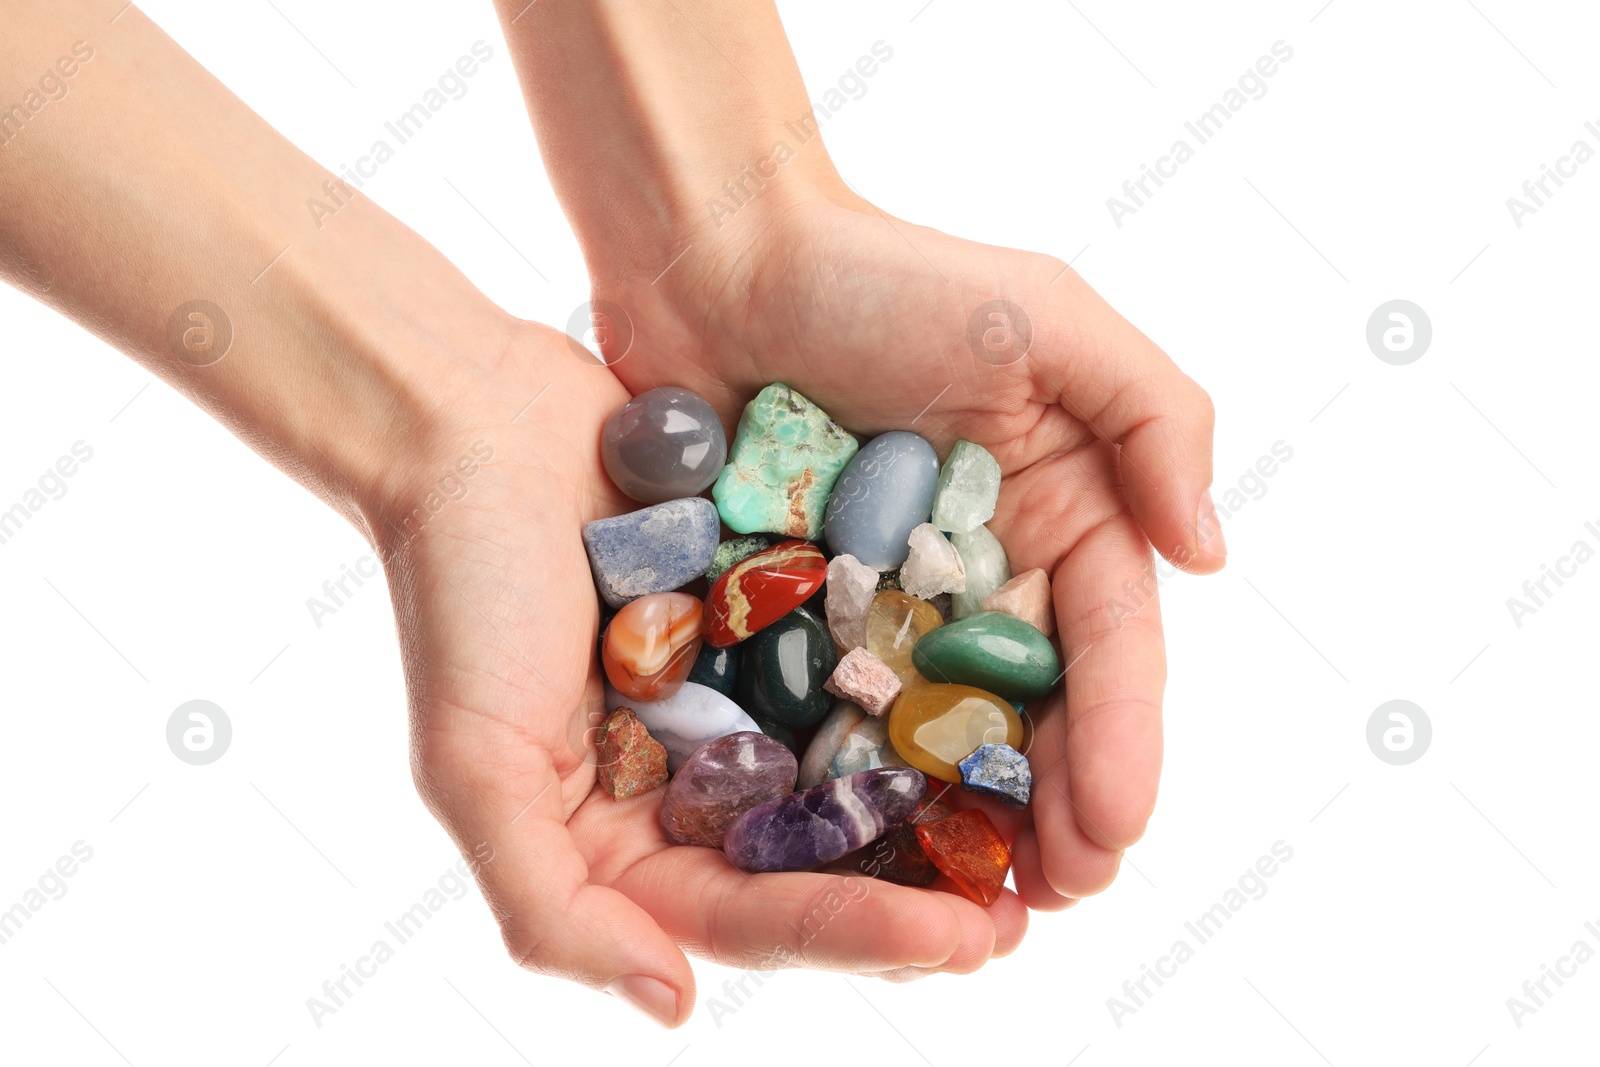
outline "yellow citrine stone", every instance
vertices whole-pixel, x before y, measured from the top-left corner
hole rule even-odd
[[[1020,749],[1023,743],[1024,725],[1014,708],[1006,701],[984,690],[958,684],[924,683],[909,687],[897,700],[889,716],[889,737],[895,751],[911,766],[943,781],[959,783],[962,779],[958,763],[984,744],[1007,744]]]
[[[869,605],[865,629],[867,650],[891,668],[906,688],[926,681],[912,664],[912,650],[921,636],[942,625],[943,619],[937,608],[927,601],[893,589],[878,592]]]

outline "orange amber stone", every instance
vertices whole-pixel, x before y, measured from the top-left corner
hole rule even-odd
[[[967,897],[985,907],[992,905],[999,896],[1012,860],[1010,850],[1000,837],[986,814],[980,810],[970,809],[915,827],[915,833],[924,853],[942,873],[951,878]]]
[[[927,681],[912,664],[912,650],[920,637],[943,624],[943,618],[936,607],[927,601],[898,590],[888,589],[874,595],[868,610],[865,626],[866,648],[892,669],[906,688]]]
[[[1008,744],[1020,750],[1023,738],[1023,723],[1011,704],[992,694],[971,686],[937,683],[925,683],[912,686],[900,695],[889,715],[889,738],[896,752],[910,765],[932,777],[953,783],[962,782],[959,762],[985,743]]]
[[[677,591],[645,595],[625,605],[608,624],[602,648],[602,664],[612,686],[626,697],[642,701],[663,700],[678,691],[689,676],[702,643],[702,603],[697,597]]]

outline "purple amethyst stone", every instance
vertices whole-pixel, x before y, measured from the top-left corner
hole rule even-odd
[[[746,731],[725,735],[701,745],[682,764],[668,783],[658,817],[666,837],[675,844],[721,847],[727,827],[743,813],[768,801],[791,794],[799,772],[796,758],[784,744],[760,733]]]
[[[804,870],[835,860],[881,836],[887,829],[914,814],[924,795],[927,781],[921,772],[907,768],[877,768],[846,776],[762,804],[740,815],[726,830],[722,849],[731,863],[746,871],[759,872]]]

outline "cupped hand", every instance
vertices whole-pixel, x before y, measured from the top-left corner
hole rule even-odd
[[[632,350],[607,353],[614,372],[633,392],[668,383],[705,394],[731,423],[748,397],[770,382],[786,381],[858,434],[912,428],[942,451],[962,437],[988,448],[1006,477],[991,528],[1005,546],[1015,574],[1038,566],[1050,574],[1066,672],[1065,689],[1034,710],[1034,800],[1014,842],[1015,880],[1023,901],[1037,909],[1060,908],[1111,883],[1124,850],[1141,836],[1155,804],[1162,751],[1160,718],[1166,670],[1151,547],[1191,573],[1209,573],[1223,566],[1225,550],[1209,497],[1213,411],[1210,399],[1157,346],[1106,304],[1077,274],[1055,258],[973,243],[893,218],[848,195],[747,210],[692,236],[680,258],[656,280],[592,267],[596,294],[632,318]]]
[[[396,476],[370,523],[376,530],[394,600],[408,684],[415,780],[424,799],[472,864],[513,957],[526,967],[616,993],[670,1026],[684,1022],[693,1008],[695,984],[685,950],[733,967],[767,969],[788,964],[897,977],[932,970],[968,971],[1020,939],[1026,912],[1014,896],[988,912],[962,899],[865,879],[815,873],[746,875],[712,849],[668,845],[657,823],[660,790],[619,802],[596,786],[593,728],[604,715],[597,653],[598,603],[579,533],[583,522],[639,507],[615,490],[600,466],[599,437],[603,421],[629,394],[607,369],[577,357],[562,334],[516,322],[486,369],[439,389],[440,429],[428,463]]]

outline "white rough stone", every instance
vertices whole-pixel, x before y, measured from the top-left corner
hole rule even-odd
[[[941,593],[960,593],[966,590],[966,570],[959,553],[941,531],[931,523],[924,523],[914,529],[909,536],[910,553],[899,574],[901,588],[910,595],[928,599]]]

